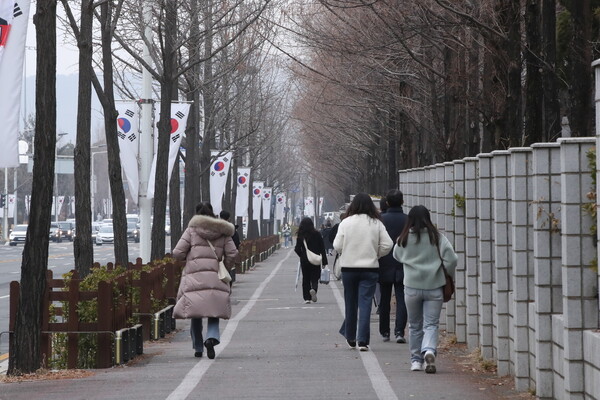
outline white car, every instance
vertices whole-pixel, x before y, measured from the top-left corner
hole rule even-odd
[[[22,225],[16,225],[13,229],[9,235],[9,242],[10,246],[15,246],[19,243],[25,243],[26,239],[28,225],[24,224]]]
[[[113,243],[114,241],[114,237],[113,226],[111,225],[102,225],[99,229],[96,235],[96,245],[101,245],[107,243]]]

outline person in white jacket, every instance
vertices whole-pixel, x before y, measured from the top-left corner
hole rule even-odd
[[[370,339],[370,321],[372,302],[379,274],[379,258],[388,254],[393,247],[393,243],[370,196],[364,193],[355,195],[346,213],[346,218],[340,223],[333,245],[336,251],[341,254],[338,261],[341,266],[345,306],[345,319],[339,332],[345,337],[350,348],[356,348],[357,342],[360,351],[368,351]]]

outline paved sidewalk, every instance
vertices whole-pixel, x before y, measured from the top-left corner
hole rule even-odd
[[[318,303],[304,304],[300,289],[294,291],[297,258],[292,249],[282,249],[247,274],[238,274],[232,295],[233,319],[221,322],[221,344],[216,347],[216,360],[195,358],[188,330],[189,321],[177,321],[178,332],[159,342],[146,342],[143,356],[125,366],[95,371],[87,378],[13,383],[0,383],[0,400],[61,399],[126,399],[130,400],[179,399],[375,399],[490,399],[507,398],[510,391],[501,392],[486,386],[441,352],[437,361],[438,372],[434,375],[409,371],[410,359],[408,345],[381,341],[377,331],[378,317],[373,313],[371,332],[371,352],[359,352],[348,348],[338,330],[343,318],[341,281],[319,286]]]

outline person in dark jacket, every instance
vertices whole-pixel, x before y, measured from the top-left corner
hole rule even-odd
[[[239,226],[234,224],[235,228],[235,232],[232,236],[232,239],[237,249],[239,250],[240,244],[241,243],[237,229],[238,230]],[[230,216],[231,216],[230,212],[226,210],[222,210],[219,215],[220,219],[222,219],[229,222]]]
[[[332,255],[333,249],[332,241],[331,241],[329,236],[332,229],[331,221],[327,220],[326,224],[322,227],[321,234],[323,238],[324,244],[325,249],[328,255]]]
[[[317,302],[317,291],[322,267],[328,264],[327,256],[321,234],[315,228],[311,218],[306,217],[301,220],[298,230],[295,251],[300,258],[300,262],[303,278],[302,277],[303,298],[306,303]],[[322,260],[321,265],[314,265],[309,262],[306,254],[305,241],[307,247],[314,253],[321,255]]]
[[[379,307],[379,330],[384,342],[390,341],[390,316],[392,287],[394,289],[396,302],[396,314],[394,331],[394,335],[397,343],[406,343],[404,334],[407,322],[407,313],[404,296],[404,287],[403,282],[404,276],[403,269],[403,265],[394,259],[391,253],[379,259],[379,280],[381,295]],[[403,195],[401,191],[393,189],[389,191],[386,196],[387,210],[381,216],[384,225],[392,240],[396,241],[403,229],[407,220],[407,215],[403,213]]]

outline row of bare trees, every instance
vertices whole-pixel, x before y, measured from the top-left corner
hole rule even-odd
[[[378,194],[397,186],[397,170],[431,164],[505,148],[555,140],[566,130],[573,136],[592,136],[593,117],[591,61],[600,54],[597,47],[600,22],[594,16],[600,8],[600,2],[589,0],[493,0],[484,2],[437,0],[298,0],[288,14],[290,31],[301,48],[296,76],[304,82],[293,115],[301,124],[304,154],[322,179],[346,195],[360,190]]]
[[[234,166],[249,166],[253,168],[253,178],[265,181],[277,190],[283,190],[297,179],[298,165],[292,141],[294,129],[287,116],[291,103],[286,74],[271,45],[276,34],[277,9],[275,0],[242,1],[190,0],[128,0],[96,1],[50,0],[37,2],[34,20],[37,40],[37,69],[34,167],[29,231],[23,254],[19,308],[12,338],[8,373],[13,375],[32,372],[40,368],[40,343],[41,297],[44,291],[48,251],[48,235],[54,166],[53,150],[56,143],[56,53],[57,5],[62,4],[66,16],[58,27],[69,31],[79,50],[79,94],[77,116],[77,138],[74,152],[77,237],[74,243],[75,267],[82,277],[87,275],[93,262],[93,250],[91,241],[90,162],[91,97],[93,89],[102,104],[107,149],[115,242],[115,262],[125,266],[129,260],[126,231],[125,201],[117,137],[115,98],[141,100],[140,79],[143,69],[149,71],[154,81],[155,99],[160,100],[157,159],[154,197],[151,259],[163,258],[165,251],[165,221],[168,200],[170,207],[172,240],[176,241],[199,201],[209,199],[209,171],[212,149],[235,152]],[[171,126],[171,101],[189,101],[193,104],[184,142],[185,181],[184,210],[180,210],[179,169],[173,168],[173,176],[166,176]],[[152,40],[143,34],[147,26],[143,12],[147,6],[151,8]],[[225,206],[233,210],[235,190],[226,194]],[[143,57],[143,46],[148,48],[153,62],[147,63]]]

